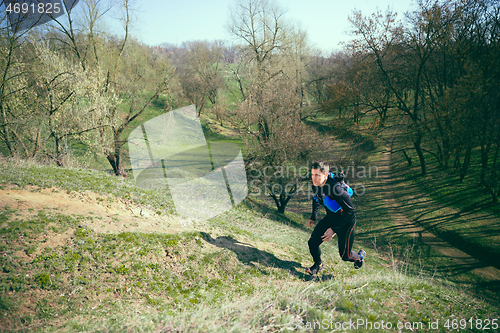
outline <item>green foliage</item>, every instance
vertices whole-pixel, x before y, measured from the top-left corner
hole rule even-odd
[[[44,272],[44,273],[37,274],[35,277],[35,282],[40,285],[41,288],[44,289],[48,289],[52,286],[52,282],[49,273]]]
[[[56,314],[53,307],[46,298],[43,298],[38,301],[36,306],[37,310],[37,313],[40,318],[48,320],[49,319],[53,318]]]

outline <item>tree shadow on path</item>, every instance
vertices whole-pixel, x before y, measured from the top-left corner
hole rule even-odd
[[[373,184],[384,201],[386,213],[393,222],[393,226],[384,225],[380,228],[371,228],[363,237],[377,236],[383,239],[397,239],[406,233],[414,236],[413,243],[419,245],[422,251],[426,245],[429,250],[421,252],[424,261],[428,259],[435,259],[436,269],[453,282],[474,288],[476,294],[489,298],[498,304],[498,296],[500,291],[499,264],[490,258],[495,258],[498,250],[472,241],[479,238],[497,237],[499,233],[498,228],[498,218],[493,214],[487,212],[479,213],[477,209],[466,207],[459,209],[453,208],[438,202],[422,192],[416,183],[403,179],[402,170],[391,168],[390,159],[391,149],[389,148],[380,162],[379,181]],[[470,228],[469,221],[481,218],[482,228]],[[452,207],[452,202],[447,203]]]

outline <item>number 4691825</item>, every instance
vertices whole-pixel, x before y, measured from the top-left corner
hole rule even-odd
[[[30,13],[35,14],[57,14],[61,12],[60,3],[54,3],[49,2],[45,3],[41,2],[36,4],[32,3],[25,2],[21,4],[22,3],[13,3],[9,2],[5,9],[5,11],[9,14],[13,13],[18,14],[26,14]]]
[[[477,319],[471,318],[467,321],[466,319],[457,320],[459,319],[449,319],[444,323],[444,327],[448,329],[454,329],[452,330],[463,329],[492,330],[496,330],[500,327],[497,319]]]

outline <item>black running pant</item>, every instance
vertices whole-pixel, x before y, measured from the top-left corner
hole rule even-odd
[[[321,238],[329,227],[337,234],[339,254],[343,261],[347,261],[354,262],[361,259],[360,255],[354,251],[352,251],[352,247],[354,240],[356,224],[355,216],[348,218],[348,222],[344,223],[344,225],[338,228],[332,226],[334,223],[330,217],[327,216],[321,220],[320,220],[314,229],[308,242],[310,252],[313,258],[315,264],[322,263],[320,246],[323,242]]]

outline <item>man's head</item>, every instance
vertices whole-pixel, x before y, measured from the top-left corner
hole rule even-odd
[[[329,169],[329,164],[325,161],[317,161],[312,164],[311,169],[311,173],[312,181],[315,186],[320,186],[324,185],[325,182],[328,177]]]

